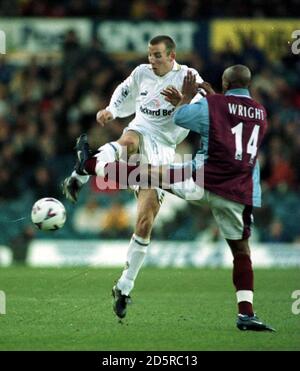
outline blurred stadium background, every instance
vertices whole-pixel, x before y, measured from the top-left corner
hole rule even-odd
[[[300,28],[300,9],[298,0],[274,1],[244,0],[162,0],[158,1],[138,0],[63,0],[55,1],[17,0],[1,0],[0,5],[0,29],[6,35],[6,53],[0,55],[0,266],[12,266],[0,271],[0,289],[7,293],[11,316],[6,315],[0,343],[1,349],[100,349],[138,349],[209,349],[227,349],[239,346],[243,349],[299,349],[299,332],[295,331],[297,317],[291,314],[291,292],[299,288],[300,244],[300,54],[292,54],[292,32]],[[198,208],[172,196],[166,198],[155,224],[151,247],[145,265],[157,267],[185,267],[186,270],[143,270],[136,289],[151,292],[151,297],[140,294],[141,308],[137,306],[135,320],[125,334],[111,326],[112,316],[109,295],[112,282],[120,272],[120,268],[91,270],[87,273],[90,266],[121,267],[124,263],[129,239],[133,229],[136,203],[131,191],[99,192],[93,180],[84,190],[76,207],[62,198],[60,183],[73,168],[75,139],[81,132],[87,132],[93,149],[118,138],[129,119],[116,120],[104,129],[97,125],[95,119],[96,112],[107,105],[114,88],[140,63],[147,61],[147,41],[156,34],[168,34],[176,40],[178,61],[192,66],[219,91],[221,74],[227,66],[237,63],[247,64],[253,72],[252,95],[266,107],[269,117],[269,130],[260,154],[263,194],[263,208],[255,210],[255,223],[252,240],[254,267],[268,268],[258,272],[258,298],[261,310],[286,331],[276,341],[252,336],[242,338],[231,334],[235,312],[229,270],[193,270],[194,267],[232,267],[232,258],[213,221],[211,213],[206,207]],[[67,221],[64,228],[54,233],[40,233],[30,222],[31,206],[37,199],[49,196],[60,199],[67,208]],[[178,153],[195,153],[199,138],[191,134],[178,148]],[[205,314],[200,322],[190,309],[199,307]],[[67,266],[72,269],[48,270],[44,266],[60,267]],[[102,326],[100,333],[94,323]],[[28,267],[43,267],[35,270]]]
[[[0,56],[0,209],[1,243],[0,264],[19,262],[51,264],[66,263],[122,264],[134,222],[135,200],[130,191],[98,192],[94,182],[84,189],[75,208],[63,199],[59,186],[62,180],[72,170],[74,140],[80,133],[87,132],[94,148],[119,137],[128,120],[117,120],[103,130],[95,123],[96,111],[106,106],[115,87],[140,63],[146,61],[147,41],[156,34],[169,34],[176,40],[178,47],[178,60],[196,68],[204,79],[220,90],[220,77],[224,69],[231,64],[244,63],[253,71],[252,95],[266,106],[269,116],[269,131],[260,155],[264,206],[255,211],[255,224],[252,242],[266,246],[264,253],[268,255],[270,244],[277,258],[259,259],[259,264],[286,263],[299,265],[300,223],[300,56],[291,52],[292,32],[300,27],[299,19],[290,17],[300,16],[297,1],[274,1],[272,7],[261,1],[228,1],[225,10],[221,1],[168,0],[156,2],[143,0],[117,2],[113,0],[101,1],[1,1],[0,28],[6,34],[6,54]],[[157,219],[153,235],[158,252],[153,248],[147,263],[160,264],[160,241],[169,241],[170,255],[163,264],[190,264],[195,261],[193,252],[205,247],[218,244],[219,250],[201,251],[208,256],[199,259],[199,264],[220,265],[224,259],[220,261],[223,242],[209,212],[205,207],[196,208],[170,195],[166,200]],[[62,230],[52,234],[37,232],[30,223],[30,209],[35,200],[49,195],[64,201],[68,214],[68,221]],[[177,148],[180,153],[194,153],[198,145],[198,137],[192,134]],[[170,254],[174,246],[185,247],[176,263]],[[118,255],[110,259],[108,250],[100,250],[106,246],[119,246]],[[240,19],[217,18],[221,16],[248,17]],[[297,248],[286,253],[290,244]]]

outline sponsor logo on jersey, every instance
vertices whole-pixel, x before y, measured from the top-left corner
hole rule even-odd
[[[145,107],[141,106],[140,107],[140,111],[144,114],[151,116],[170,116],[173,112],[176,109],[174,108],[170,110],[164,109],[151,110]]]

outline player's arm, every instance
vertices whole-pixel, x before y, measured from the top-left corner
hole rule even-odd
[[[215,92],[209,83],[205,82],[199,77],[202,81],[199,83],[197,80],[197,75],[195,74],[190,70],[189,70],[184,78],[182,89],[182,92],[181,99],[176,106],[177,107],[181,105],[190,103],[190,102],[194,103],[200,99],[195,99],[197,94],[202,96],[206,96],[215,94]]]
[[[191,104],[184,104],[179,106],[176,110],[173,117],[174,123],[179,126],[190,130],[198,133],[202,135],[207,132],[209,121],[209,113],[207,99],[205,98]]]
[[[163,90],[161,93],[164,96],[166,101],[177,107],[184,104],[193,103],[198,101],[204,96],[209,95],[215,93],[211,87],[209,83],[204,82],[196,70],[190,69],[187,74],[184,78],[183,84],[181,93],[177,88],[171,86]],[[210,89],[206,89],[209,85]]]
[[[191,130],[200,134],[207,134],[207,129],[209,122],[209,116],[207,98],[202,99],[190,104],[195,95],[198,91],[199,87],[203,86],[203,83],[197,83],[195,74],[192,73],[192,71],[188,71],[187,75],[185,76],[182,88],[182,92],[181,99],[178,103],[173,117],[175,124],[184,128]]]
[[[137,67],[126,80],[123,81],[115,90],[111,98],[109,105],[105,109],[98,111],[96,118],[98,123],[103,126],[110,121],[117,117],[124,117],[129,116],[135,112],[135,108],[136,100],[138,92],[138,71],[139,67]]]
[[[190,103],[200,88],[204,90],[206,95],[216,94],[210,85],[211,84],[205,82],[199,83],[196,80],[196,75],[191,72],[193,71],[188,71],[187,75],[185,76],[182,88],[182,93],[173,87],[166,90],[164,92],[165,99],[172,103],[177,102],[173,118],[176,125],[196,132],[203,135],[203,134],[207,135],[207,131],[209,120],[208,104],[206,99],[201,99],[191,104]]]

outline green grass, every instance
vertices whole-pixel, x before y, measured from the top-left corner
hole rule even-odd
[[[119,324],[112,312],[111,303],[111,285],[121,270],[111,269],[80,268],[58,269],[4,268],[0,269],[0,289],[6,292],[7,314],[0,316],[0,350],[300,350],[300,315],[292,314],[291,307],[293,300],[290,293],[300,288],[300,271],[295,269],[256,270],[255,275],[256,280],[255,307],[260,318],[271,324],[277,329],[276,333],[241,332],[235,328],[236,310],[235,295],[231,281],[231,271],[223,269],[162,269],[146,268],[142,270],[133,293],[133,303],[129,308],[125,324]]]

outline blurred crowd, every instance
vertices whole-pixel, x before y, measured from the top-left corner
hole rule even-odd
[[[127,18],[139,20],[140,19],[164,20],[168,19],[185,19],[196,20],[201,18],[226,17],[286,17],[291,16],[295,17],[300,15],[299,3],[298,0],[272,0],[271,3],[264,0],[227,0],[224,7],[224,0],[124,0],[120,1],[116,0],[40,0],[2,0],[0,4],[0,16],[42,16],[63,17],[70,16],[77,17],[86,16],[112,19]]]
[[[13,65],[3,55],[0,60],[0,222],[3,231],[1,243],[13,244],[21,240],[15,237],[23,228],[23,238],[28,238],[34,235],[28,226],[29,211],[34,200],[49,196],[63,200],[59,186],[63,178],[71,172],[74,161],[73,149],[76,137],[83,132],[88,132],[92,148],[96,148],[108,141],[118,138],[129,119],[116,120],[105,128],[100,128],[95,121],[96,112],[107,105],[114,89],[140,61],[130,62],[115,60],[103,50],[97,39],[93,39],[88,46],[81,46],[75,31],[70,30],[65,36],[62,51],[62,60],[58,62],[50,58],[42,64],[34,57],[24,66]],[[219,91],[222,72],[227,66],[237,63],[243,63],[249,66],[253,73],[252,96],[266,106],[269,118],[269,130],[260,155],[264,207],[255,211],[255,236],[261,242],[300,242],[299,222],[300,218],[300,167],[298,161],[300,155],[300,58],[288,52],[281,60],[271,61],[248,38],[239,52],[234,51],[229,42],[221,53],[211,52],[209,60],[203,60],[197,51],[186,60],[178,60],[192,66]],[[66,226],[55,235],[63,238],[78,237],[129,238],[134,222],[135,206],[133,194],[128,191],[99,192],[93,181],[82,193],[78,207],[74,207],[65,202],[69,218]],[[162,219],[154,232],[154,238],[183,240],[200,239],[216,241],[220,238],[218,231],[214,226],[210,212],[206,207],[197,208],[184,202],[174,209],[172,201],[162,206]],[[190,134],[186,141],[179,147],[179,151],[194,153],[199,145],[198,135]],[[24,221],[13,223],[22,217]]]

